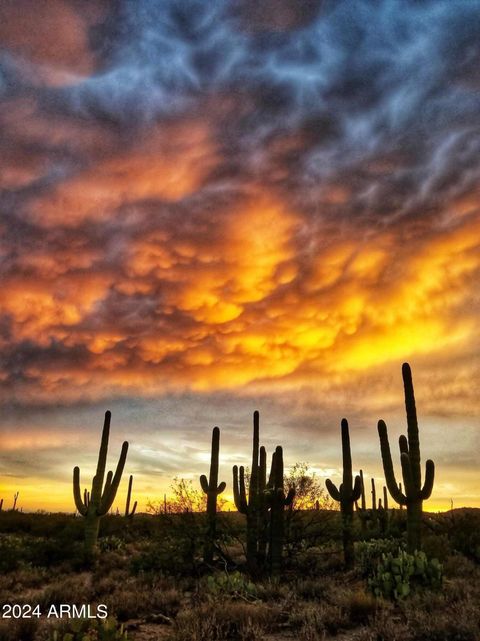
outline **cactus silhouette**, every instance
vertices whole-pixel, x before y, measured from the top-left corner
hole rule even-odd
[[[342,519],[342,526],[344,557],[345,565],[347,569],[353,568],[354,564],[353,525],[353,504],[361,497],[362,489],[362,482],[361,478],[358,474],[353,482],[351,450],[350,445],[349,427],[346,419],[342,419],[341,424],[342,444],[343,466],[343,480],[338,489],[330,479],[326,479],[326,487],[331,497],[336,501],[340,503]]]
[[[204,475],[200,475],[200,483],[203,490],[207,496],[207,532],[204,553],[204,561],[209,564],[213,562],[214,549],[215,545],[216,527],[217,497],[226,489],[226,482],[218,483],[219,454],[220,440],[220,431],[218,427],[214,427],[212,434],[211,459],[209,479]]]
[[[284,516],[284,512],[285,506],[291,506],[295,495],[295,488],[290,488],[286,496],[284,489],[284,474],[283,451],[282,446],[278,446],[272,456],[271,469],[266,493],[267,503],[270,508],[270,531],[269,562],[270,570],[273,575],[277,575],[281,573],[284,542],[285,535]]]
[[[361,527],[362,533],[365,533],[368,527],[373,528],[379,525],[382,532],[385,533],[387,529],[389,520],[388,505],[388,497],[387,488],[383,485],[383,499],[379,498],[377,504],[375,479],[371,478],[371,484],[372,508],[366,508],[366,500],[364,483],[363,470],[360,470],[361,488],[361,503],[355,502],[356,511],[361,523]]]
[[[264,447],[259,447],[259,412],[255,411],[253,415],[253,440],[251,472],[247,498],[245,479],[245,470],[243,466],[233,466],[233,487],[234,501],[238,511],[246,516],[247,522],[247,545],[246,549],[247,563],[250,573],[255,574],[264,566],[268,536],[268,508],[265,495],[266,483],[266,452]]]
[[[358,500],[354,502],[357,514],[360,520],[362,533],[366,533],[368,522],[370,518],[370,512],[367,508],[366,504],[366,500],[364,480],[363,470],[360,468],[359,474],[360,478],[361,490],[360,499],[361,501],[359,506]]]
[[[13,504],[12,511],[15,511],[16,509],[17,502],[19,495],[19,491],[17,491],[14,495],[14,500]]]
[[[3,504],[4,500],[2,498],[0,501],[0,512],[1,512],[3,508]]]
[[[114,501],[119,485],[127,457],[128,445],[127,440],[123,443],[120,456],[115,473],[109,471],[105,479],[105,474],[111,417],[111,411],[106,411],[105,416],[96,472],[92,482],[91,491],[84,490],[83,501],[81,496],[80,473],[79,467],[75,467],[73,471],[73,489],[75,504],[79,513],[85,518],[85,556],[87,561],[92,560],[95,552],[101,517],[108,513]]]
[[[133,479],[133,475],[130,475],[129,480],[128,486],[126,503],[125,512],[125,517],[132,518],[136,511],[137,505],[137,501],[135,501],[131,510],[130,509],[131,498],[132,490]]]
[[[402,506],[406,504],[407,512],[407,528],[408,550],[412,553],[421,548],[421,526],[423,501],[429,498],[433,488],[435,468],[432,460],[427,460],[425,468],[425,479],[422,487],[421,474],[419,434],[411,370],[408,363],[404,363],[402,367],[402,375],[404,384],[405,402],[407,418],[407,430],[408,438],[402,435],[399,440],[400,454],[403,482],[405,490],[402,492],[395,478],[386,424],[382,419],[378,423],[378,427],[384,471],[388,489],[393,499]]]
[[[372,476],[371,481],[371,483],[372,509],[375,513],[377,509],[376,492],[375,480]]]
[[[377,517],[381,533],[386,535],[390,519],[388,501],[388,494],[386,486],[383,486],[383,503],[381,498],[379,499],[378,504],[377,513]]]

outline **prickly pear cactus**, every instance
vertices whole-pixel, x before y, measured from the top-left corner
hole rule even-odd
[[[400,549],[397,555],[391,553],[383,554],[381,560],[368,583],[370,588],[375,596],[396,600],[400,600],[409,596],[412,592],[422,588],[439,589],[442,584],[443,568],[437,559],[429,560],[423,551],[416,551],[412,554]]]
[[[104,621],[81,619],[75,619],[68,623],[68,631],[63,630],[62,632],[55,630],[52,634],[51,641],[127,641],[128,637],[127,633],[124,629],[123,625],[118,624],[114,618],[110,618]]]

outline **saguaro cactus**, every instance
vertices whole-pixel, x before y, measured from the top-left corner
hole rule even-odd
[[[388,498],[388,494],[386,486],[383,486],[383,503],[381,497],[378,501],[378,505],[377,514],[378,521],[382,534],[386,534],[388,529],[389,521],[389,513]]]
[[[211,459],[209,479],[204,475],[200,476],[201,487],[207,496],[207,533],[204,552],[204,561],[207,563],[212,563],[213,559],[216,531],[217,496],[225,490],[226,486],[225,482],[218,484],[219,453],[220,441],[220,431],[218,427],[214,427],[212,434]]]
[[[3,504],[4,500],[2,498],[0,501],[0,512],[1,512],[3,508]]]
[[[135,501],[131,510],[130,509],[131,498],[132,490],[133,479],[133,475],[130,475],[129,480],[128,486],[126,503],[125,512],[125,517],[132,518],[133,518],[134,515],[137,507],[137,501]]]
[[[362,489],[361,477],[358,474],[353,482],[352,467],[352,463],[348,423],[346,419],[342,419],[341,424],[343,465],[343,480],[338,489],[330,479],[326,479],[326,486],[328,491],[333,499],[340,503],[342,520],[344,559],[346,568],[352,568],[354,564],[353,523],[353,504],[361,497]]]
[[[372,476],[371,481],[371,486],[372,506],[372,510],[375,512],[377,510],[376,491],[375,479]]]
[[[383,507],[385,510],[389,510],[388,497],[387,487],[385,486],[383,486]]]
[[[264,500],[263,492],[266,484],[266,455],[265,448],[259,448],[259,412],[255,411],[253,415],[253,442],[251,471],[247,498],[244,467],[233,466],[233,487],[234,501],[238,511],[246,516],[247,522],[247,545],[246,550],[247,564],[251,573],[257,573],[259,562],[259,549],[263,546],[260,542],[262,525],[262,507]]]
[[[100,518],[110,510],[117,492],[127,457],[128,445],[127,440],[123,444],[120,456],[114,476],[111,470],[105,475],[111,416],[111,411],[106,411],[96,472],[93,479],[90,493],[85,488],[83,499],[81,495],[80,476],[79,466],[73,469],[73,488],[75,504],[79,513],[85,517],[85,555],[87,560],[91,560],[94,554],[98,537]]]
[[[264,447],[259,447],[259,412],[255,411],[253,417],[253,434],[252,465],[247,498],[245,479],[245,471],[243,467],[233,466],[233,490],[235,504],[239,512],[247,516],[247,564],[252,574],[257,574],[264,569],[269,535],[269,508],[265,491],[267,486],[267,461],[266,451]]]
[[[355,506],[357,514],[360,520],[362,533],[366,533],[368,522],[370,517],[369,510],[367,510],[363,471],[361,468],[359,472],[361,487],[360,506],[357,499],[355,502]]]
[[[275,452],[273,453],[270,476],[267,488],[267,499],[270,510],[270,533],[269,562],[271,573],[276,576],[281,572],[284,542],[284,508],[292,504],[295,494],[295,488],[290,488],[286,496],[284,489],[284,474],[283,451],[281,446],[277,446]]]
[[[402,373],[404,385],[408,437],[400,436],[399,443],[403,482],[406,491],[402,492],[395,478],[386,425],[382,419],[378,423],[378,427],[384,471],[388,489],[393,499],[402,506],[406,504],[407,512],[407,529],[408,549],[410,553],[421,548],[421,526],[423,501],[429,498],[433,488],[435,467],[433,460],[427,459],[425,469],[425,479],[422,487],[421,474],[419,434],[411,370],[409,364],[405,362],[402,367]]]
[[[18,500],[19,495],[19,491],[17,491],[14,495],[14,500],[13,504],[12,511],[16,511],[17,500]]]

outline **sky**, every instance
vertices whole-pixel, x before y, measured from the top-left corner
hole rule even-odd
[[[437,480],[427,510],[480,504],[479,286],[480,266],[480,1],[476,0],[120,0],[3,0],[0,4],[0,493],[9,507],[17,490],[22,508],[73,511],[71,478],[73,466],[81,466],[83,486],[93,477],[104,411],[112,410],[110,465],[115,466],[123,439],[130,441],[125,477],[115,505],[123,506],[128,474],[134,474],[134,493],[142,510],[147,502],[161,499],[175,476],[193,479],[208,471],[211,428],[221,427],[221,470],[230,498],[232,464],[250,464],[252,411],[260,410],[262,440],[269,452],[282,443],[287,467],[304,460],[318,476],[338,481],[341,471],[340,420],[349,419],[354,469],[384,483],[376,424],[381,417],[388,425],[397,473],[400,467],[396,440],[405,430],[401,363],[412,365],[419,417],[422,460],[435,459]]]

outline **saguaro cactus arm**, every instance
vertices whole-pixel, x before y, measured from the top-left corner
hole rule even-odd
[[[277,446],[272,456],[271,468],[269,480],[267,487],[279,495],[285,506],[290,505],[293,501],[296,492],[294,487],[290,488],[285,496],[284,487],[284,472],[283,453],[283,449],[281,446]]]
[[[256,410],[253,415],[253,436],[252,461],[247,500],[247,494],[245,480],[245,470],[243,466],[233,466],[233,487],[234,501],[238,511],[243,514],[247,515],[251,511],[252,515],[259,507],[258,503],[260,488],[265,485],[266,475],[266,455],[265,448],[259,448],[259,412]]]
[[[407,505],[407,499],[404,493],[400,489],[395,476],[389,442],[386,423],[381,419],[378,423],[378,432],[380,440],[381,452],[386,482],[389,492],[394,500],[401,505]],[[402,450],[402,443],[399,448]],[[401,453],[408,456],[405,452]]]
[[[243,514],[246,514],[248,510],[248,505],[246,499],[246,495],[244,473],[244,467],[241,465],[239,469],[236,465],[233,468],[233,485],[234,501],[238,511]]]
[[[330,479],[326,479],[325,483],[328,491],[331,496],[335,501],[340,502],[341,502],[341,495],[339,490],[336,486]]]
[[[362,510],[366,510],[366,500],[365,489],[363,472],[362,468],[359,473],[361,484],[361,504],[360,509]],[[357,508],[358,510],[358,505]]]
[[[421,496],[422,500],[428,499],[431,495],[433,489],[435,473],[435,465],[432,459],[427,459],[425,466],[425,478],[423,487],[421,491]]]
[[[258,489],[261,494],[265,491],[267,484],[266,473],[267,459],[266,450],[264,446],[261,446],[259,452],[259,466]]]
[[[116,496],[125,465],[128,449],[128,442],[125,441],[122,445],[122,449],[115,473],[112,480],[112,472],[108,472],[106,485],[101,499],[99,515],[105,515],[110,509]]]
[[[255,409],[253,416],[253,437],[252,460],[249,488],[248,499],[249,504],[253,504],[258,497],[259,483],[259,412]]]
[[[411,476],[415,487],[420,487],[421,483],[420,451],[418,423],[416,409],[411,369],[408,363],[402,364],[402,376],[404,385],[405,403],[407,418],[408,454],[410,465]]]
[[[361,494],[361,481],[359,476],[357,475],[355,478],[354,485],[352,493],[352,501],[356,501],[360,498]]]
[[[215,427],[212,432],[212,438],[211,459],[209,479],[207,479],[206,475],[200,475],[200,483],[203,491],[207,494],[210,492],[214,492],[218,495],[224,491],[226,487],[226,483],[222,482],[218,485],[219,454],[220,432],[219,427]]]
[[[73,485],[74,499],[76,507],[78,511],[82,516],[86,515],[88,507],[87,498],[87,490],[84,491],[84,498],[82,501],[80,486],[80,470],[78,466],[75,466],[73,472]]]
[[[133,480],[133,475],[130,475],[129,480],[128,486],[126,503],[125,512],[125,516],[128,517],[133,517],[136,511],[137,505],[137,501],[135,501],[131,511],[130,508],[131,499]]]

